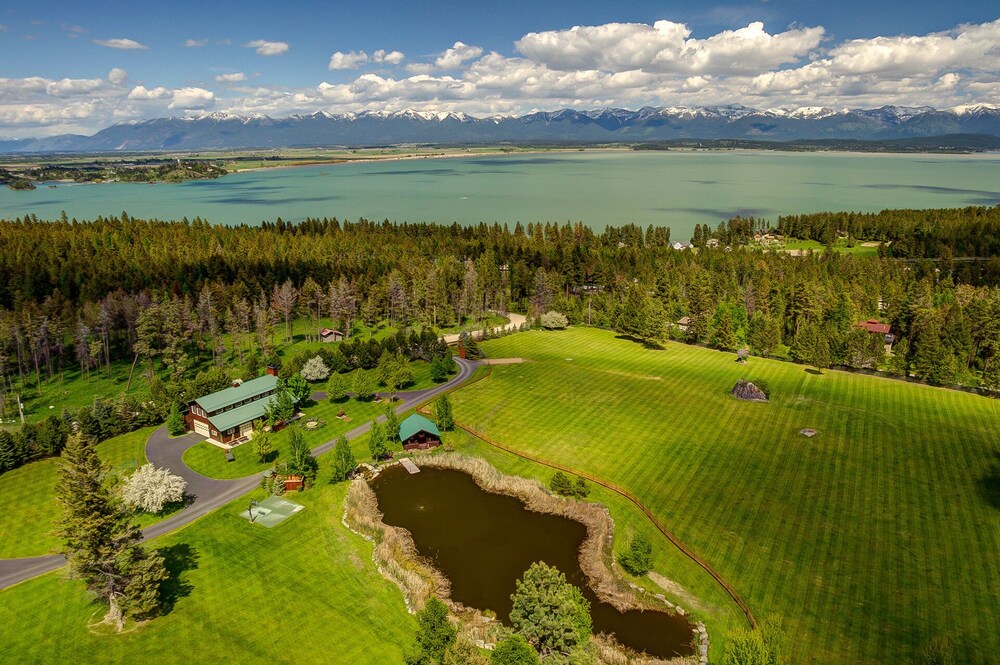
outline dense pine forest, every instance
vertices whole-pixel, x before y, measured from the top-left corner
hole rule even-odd
[[[91,221],[18,219],[0,224],[0,398],[72,368],[82,375],[136,363],[149,377],[154,366],[179,382],[191,378],[193,357],[212,358],[220,369],[229,357],[259,361],[273,351],[274,335],[297,318],[326,319],[349,331],[353,321],[370,327],[380,320],[401,331],[443,327],[498,311],[524,311],[535,317],[555,309],[574,323],[610,327],[653,346],[668,338],[824,366],[879,369],[937,384],[1000,389],[1000,365],[993,360],[1000,348],[1000,207],[941,211],[887,211],[873,216],[842,213],[781,218],[777,232],[828,241],[832,236],[885,242],[878,257],[826,251],[796,256],[754,245],[752,238],[766,227],[755,220],[731,220],[713,234],[726,242],[692,251],[672,249],[668,227],[610,227],[600,234],[580,224],[481,225],[474,227],[321,219],[237,227],[213,226],[201,221],[165,222],[119,216]],[[888,354],[882,337],[856,327],[871,318],[890,325],[895,342]],[[979,261],[951,260],[974,255]]]

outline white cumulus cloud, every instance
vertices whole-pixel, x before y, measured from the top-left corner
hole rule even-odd
[[[202,47],[207,45],[208,41],[207,39],[199,39],[189,38],[184,42],[183,46],[187,48],[191,48]]]
[[[221,83],[235,83],[248,80],[245,74],[241,72],[237,72],[235,73],[231,73],[221,74],[214,77],[214,81]]]
[[[149,47],[131,39],[125,38],[114,38],[103,40],[95,39],[92,43],[105,47],[123,50],[147,50]]]
[[[274,56],[286,53],[289,49],[289,45],[285,42],[279,41],[275,42],[263,40],[253,40],[243,45],[246,47],[255,49],[258,55],[267,56]]]
[[[372,54],[371,61],[377,63],[383,63],[395,66],[401,64],[405,58],[405,55],[401,52],[397,50],[387,51],[383,49],[379,49]]]
[[[356,69],[369,60],[368,55],[363,51],[338,52],[333,53],[330,58],[328,66],[328,70],[339,70]]]
[[[107,78],[110,83],[117,85],[124,83],[128,79],[128,74],[126,70],[119,68],[114,68],[109,71]]]
[[[171,91],[164,87],[160,86],[149,89],[141,85],[137,85],[128,94],[127,99],[137,101],[145,101],[165,99],[171,97]]]
[[[408,70],[415,73],[429,73],[434,71],[453,70],[461,68],[465,63],[481,56],[484,51],[481,47],[466,44],[460,41],[456,41],[451,48],[447,49],[438,55],[432,64],[424,63],[414,63],[407,66]]]
[[[166,108],[171,109],[178,109],[193,110],[206,108],[214,104],[215,100],[215,96],[213,92],[205,89],[194,87],[185,87],[173,91],[171,101]]]

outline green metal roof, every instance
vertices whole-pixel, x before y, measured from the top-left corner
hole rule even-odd
[[[247,422],[263,417],[266,409],[274,399],[274,395],[269,397],[260,399],[237,408],[207,418],[220,433],[232,428],[237,427]]]
[[[421,431],[440,437],[440,432],[437,426],[433,422],[421,415],[417,414],[413,414],[400,423],[399,432],[399,437],[402,442]]]
[[[266,375],[244,382],[239,387],[231,387],[193,400],[208,413],[210,413],[255,396],[275,389],[277,382],[277,377],[270,375]]]

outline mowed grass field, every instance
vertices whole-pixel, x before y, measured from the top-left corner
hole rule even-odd
[[[962,663],[996,663],[1000,637],[1000,401],[944,389],[834,371],[819,373],[799,365],[751,358],[747,365],[736,364],[734,355],[678,344],[654,351],[597,329],[573,329],[563,332],[528,332],[481,344],[490,357],[525,357],[528,363],[494,367],[491,377],[452,394],[456,419],[511,447],[589,472],[629,490],[742,593],[759,619],[776,614],[786,628],[791,663],[913,663],[927,640],[945,634],[958,646]],[[734,382],[743,377],[768,385],[771,403],[745,403],[728,396]],[[696,592],[705,586],[667,560],[665,573]],[[821,432],[811,440],[798,433],[809,426]]]
[[[59,545],[59,540],[52,534],[59,509],[55,496],[60,458],[47,458],[26,465],[0,475],[0,494],[4,505],[0,512],[0,559],[39,556],[55,551]],[[145,444],[153,428],[145,428],[104,441],[97,446],[99,456],[111,469],[134,461],[139,465],[146,463]],[[156,517],[144,515],[140,523],[144,526],[155,521]]]
[[[250,524],[238,514],[248,506],[245,496],[183,529],[148,544],[161,550],[174,574],[166,589],[172,606],[165,615],[118,636],[89,626],[102,618],[105,608],[94,603],[78,581],[62,579],[63,572],[51,573],[0,591],[0,623],[3,627],[0,662],[9,663],[293,663],[381,664],[403,662],[403,652],[411,644],[417,622],[406,610],[400,591],[378,573],[371,559],[372,545],[340,524],[346,484],[328,485],[326,474],[321,472],[320,485],[305,493],[291,493],[287,498],[305,505],[306,509],[273,529]]]

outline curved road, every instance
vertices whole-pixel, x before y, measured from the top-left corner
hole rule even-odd
[[[183,463],[182,457],[186,450],[205,439],[193,434],[171,440],[165,427],[160,427],[151,434],[146,445],[146,455],[149,462],[183,477],[187,482],[187,494],[193,499],[188,506],[176,514],[143,530],[144,538],[149,539],[162,535],[181,527],[247,493],[259,485],[263,473],[232,480],[212,479],[193,471]],[[66,562],[61,554],[37,557],[12,559],[0,559],[0,589],[59,568]],[[398,393],[400,402],[395,411],[400,414],[419,404],[460,385],[471,377],[479,363],[456,358],[460,372],[446,383],[427,389]],[[362,435],[370,429],[370,422],[366,422],[344,434],[350,440]],[[316,457],[334,448],[335,438],[311,449]],[[511,315],[511,326],[517,326],[514,317],[519,315]]]

